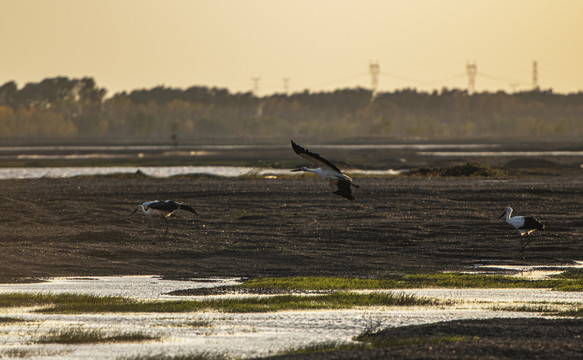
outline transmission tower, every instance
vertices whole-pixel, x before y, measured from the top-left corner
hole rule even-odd
[[[475,90],[475,80],[477,73],[477,66],[475,62],[474,63],[470,63],[468,62],[466,66],[466,71],[468,78],[468,92],[469,94],[473,94]]]
[[[291,79],[287,78],[283,78],[282,81],[283,79],[283,83],[284,91],[285,95],[289,95],[289,80]]]
[[[252,78],[251,78],[253,82],[253,86],[252,91],[255,96],[258,96],[259,90],[259,81],[262,79],[259,77],[254,77]]]
[[[533,61],[532,68],[532,86],[533,90],[537,90],[539,89],[538,78],[538,70],[537,61]]]
[[[378,62],[378,61],[375,63],[371,62],[369,66],[369,70],[371,78],[371,89],[373,97],[375,96],[378,90],[378,79],[380,72],[380,66]]]

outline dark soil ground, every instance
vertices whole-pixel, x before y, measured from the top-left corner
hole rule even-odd
[[[494,360],[505,359],[581,359],[583,352],[583,319],[532,319],[498,319],[455,321],[386,329],[370,337],[373,340],[397,343],[401,342],[418,341],[417,345],[402,346],[395,345],[373,350],[351,350],[269,357],[269,359],[288,360],[319,360],[324,359],[331,360],[340,359],[344,360],[381,359],[490,359]]]
[[[583,177],[546,175],[496,178],[456,177],[365,177],[356,179],[363,189],[354,193],[356,201],[352,202],[332,194],[325,181],[311,176],[279,179],[246,178],[234,179],[203,177],[159,179],[140,176],[0,181],[0,197],[3,207],[0,223],[0,281],[10,282],[55,276],[84,276],[138,274],[163,275],[169,277],[240,277],[289,276],[385,277],[410,273],[474,269],[479,264],[518,264],[541,265],[569,264],[576,260],[583,260],[583,219],[582,215]],[[444,334],[461,334],[474,340],[428,346],[407,346],[395,349],[317,354],[311,358],[374,359],[395,358],[574,358],[582,355],[581,320],[495,320],[445,323],[385,331],[380,337],[440,336]],[[517,215],[533,215],[546,225],[546,231],[534,234],[523,260],[520,255],[520,236],[499,217],[506,206],[513,206]],[[169,232],[165,235],[165,220],[131,213],[139,202],[170,199],[193,206],[199,213],[178,212],[170,218]]]
[[[232,179],[206,177],[160,179],[140,177],[130,178],[103,177],[63,179],[7,180],[0,182],[0,196],[3,206],[0,236],[0,272],[4,281],[17,277],[146,274],[186,277],[248,277],[308,275],[358,277],[383,277],[408,273],[471,269],[478,264],[563,264],[583,259],[581,203],[583,192],[583,177],[457,178],[359,178],[362,191],[355,191],[356,202],[332,194],[324,180],[310,176],[303,178],[264,179],[256,178]],[[546,225],[546,231],[534,234],[523,261],[520,255],[520,238],[517,232],[498,217],[508,205],[514,207],[516,214],[533,215]],[[171,199],[193,206],[199,215],[180,210],[169,218],[169,232],[165,235],[165,220],[140,214],[129,215],[138,203],[156,199]]]

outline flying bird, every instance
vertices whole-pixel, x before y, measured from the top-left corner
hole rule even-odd
[[[521,236],[521,253],[524,260],[524,250],[530,242],[530,237],[525,245],[523,238],[524,235],[529,235],[537,230],[544,231],[545,226],[533,217],[529,216],[512,216],[513,209],[507,206],[505,210],[499,218],[506,217],[506,222],[512,226],[518,231]]]
[[[170,200],[160,201],[156,200],[154,201],[144,202],[143,204],[139,204],[129,215],[131,216],[139,210],[141,210],[143,214],[151,216],[158,216],[163,217],[166,221],[166,229],[165,234],[167,234],[169,222],[168,217],[173,214],[176,210],[180,209],[192,212],[192,213],[197,214],[197,212],[190,206],[182,204]]]
[[[332,163],[318,154],[310,151],[297,144],[292,139],[291,144],[293,149],[296,154],[317,164],[319,167],[315,169],[311,169],[304,167],[292,170],[293,171],[311,172],[329,180],[330,187],[332,188],[334,194],[341,196],[350,200],[355,200],[352,195],[351,186],[360,189],[360,186],[353,183],[352,179],[348,176],[342,173],[340,169]]]

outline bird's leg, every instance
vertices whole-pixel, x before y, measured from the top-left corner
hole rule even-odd
[[[169,224],[168,218],[165,216],[164,218],[166,222],[165,236],[166,234],[167,236]]]
[[[530,241],[530,237],[527,241],[526,244],[523,244],[523,241],[521,237],[521,246],[522,244],[521,250],[522,258],[525,259],[524,256],[524,252],[525,248],[529,245]]]

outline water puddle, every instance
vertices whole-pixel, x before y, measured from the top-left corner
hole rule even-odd
[[[478,264],[475,266],[476,270],[468,273],[477,273],[482,274],[486,271],[493,271],[514,277],[532,280],[542,280],[551,278],[551,277],[562,273],[568,270],[577,269],[583,269],[583,261],[574,261],[574,264],[556,265],[523,265],[501,264]]]
[[[0,357],[17,353],[40,359],[63,359],[80,358],[105,359],[164,354],[170,356],[201,354],[225,355],[231,358],[248,358],[271,355],[292,348],[330,341],[348,341],[372,326],[376,328],[407,326],[454,320],[497,318],[523,318],[541,316],[533,313],[492,310],[494,305],[507,304],[583,304],[583,292],[557,292],[544,289],[409,289],[386,291],[398,294],[403,293],[425,297],[455,300],[457,305],[433,307],[375,307],[363,309],[304,311],[286,311],[271,313],[223,313],[211,312],[189,313],[133,313],[111,314],[40,314],[32,312],[30,308],[0,308],[0,317],[19,318],[25,322],[9,322],[0,325]],[[240,278],[166,280],[158,276],[116,276],[112,277],[75,277],[55,278],[43,283],[23,284],[0,284],[0,293],[72,293],[105,296],[123,296],[147,300],[195,300],[207,297],[193,296],[171,296],[165,294],[175,290],[235,285],[241,282]],[[136,332],[153,336],[159,340],[138,343],[78,345],[42,344],[37,341],[40,336],[54,332],[59,329],[89,329],[107,333]]]

